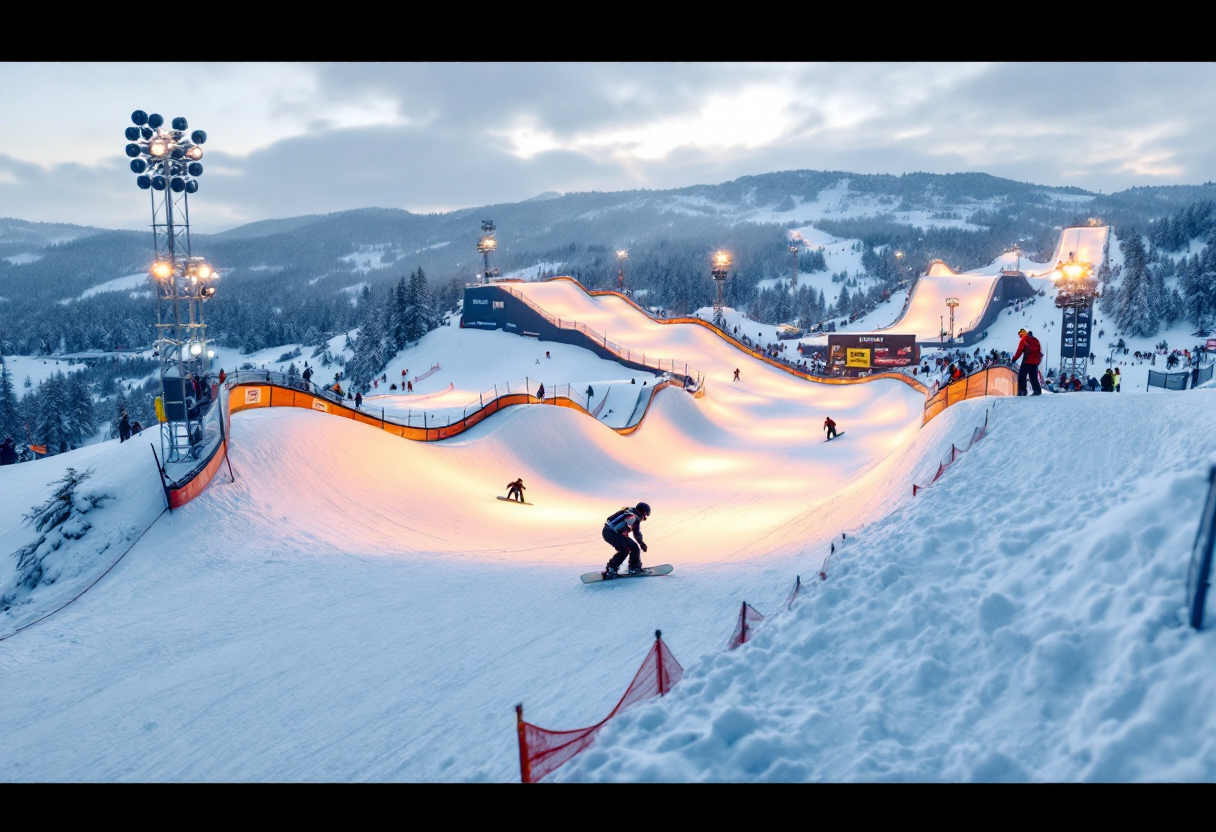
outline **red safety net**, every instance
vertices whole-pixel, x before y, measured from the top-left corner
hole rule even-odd
[[[683,669],[662,640],[660,631],[656,631],[655,642],[623,696],[609,714],[598,723],[587,728],[564,731],[551,731],[523,721],[522,705],[516,706],[521,775],[521,781],[525,783],[537,782],[590,746],[599,730],[612,718],[632,705],[650,698],[664,695],[682,678]]]
[[[765,617],[745,602],[741,606],[739,617],[734,631],[728,644],[728,650],[734,650],[750,639],[753,622],[763,621]]]

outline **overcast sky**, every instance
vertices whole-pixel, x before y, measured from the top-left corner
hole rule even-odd
[[[255,220],[374,206],[436,211],[527,199],[543,192],[680,187],[781,170],[810,169],[879,173],[980,171],[1023,181],[1110,191],[1137,185],[1202,183],[1216,178],[1216,65],[1212,64],[492,64],[180,64],[177,78],[149,84],[146,64],[0,64],[0,216],[121,228],[146,228],[150,208],[123,156],[124,130],[134,109],[182,117],[209,134],[199,196],[191,200],[193,227],[207,233]]]

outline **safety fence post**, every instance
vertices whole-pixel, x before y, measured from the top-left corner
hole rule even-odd
[[[518,743],[521,783],[530,783],[531,781],[527,749],[526,730],[522,715],[522,703],[516,705]]]
[[[658,679],[658,687],[660,696],[664,696],[666,692],[664,685],[663,658],[662,653],[661,634],[661,630],[656,629],[655,633],[656,643],[655,647],[656,651],[656,659]]]

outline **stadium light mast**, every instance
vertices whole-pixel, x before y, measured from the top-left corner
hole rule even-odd
[[[788,248],[793,256],[793,266],[791,286],[793,290],[797,290],[797,285],[799,262],[798,256],[799,254],[799,247],[797,244],[793,244]]]
[[[1095,299],[1099,297],[1098,282],[1092,275],[1092,264],[1070,257],[1069,261],[1051,274],[1057,288],[1056,307],[1062,310],[1061,351],[1060,374],[1070,373],[1080,378],[1088,378],[1088,358],[1092,320],[1092,307]]]
[[[195,129],[187,138],[188,121],[179,115],[166,127],[162,115],[137,110],[131,114],[132,125],[125,130],[127,156],[138,187],[150,193],[155,260],[149,274],[157,296],[156,352],[159,357],[164,423],[160,432],[164,463],[187,461],[198,458],[206,433],[202,424],[206,409],[196,401],[192,376],[204,385],[213,352],[207,349],[203,301],[215,295],[216,271],[201,257],[192,255],[188,197],[198,191],[206,132]]]
[[[618,291],[625,293],[623,271],[624,263],[627,259],[628,255],[628,251],[624,249],[615,251],[618,262]]]
[[[714,256],[711,271],[712,278],[715,283],[716,290],[714,308],[713,323],[721,329],[726,330],[723,309],[723,289],[731,262],[730,254],[725,251],[718,251]]]
[[[497,243],[495,235],[496,229],[493,220],[483,220],[481,224],[482,235],[477,245],[477,251],[483,255],[484,268],[483,277],[483,283],[489,284],[492,276],[489,264],[489,254],[496,250]]]
[[[958,298],[952,297],[947,297],[945,302],[949,309],[949,338],[951,342],[954,340],[954,327],[955,309],[959,306],[959,302]]]

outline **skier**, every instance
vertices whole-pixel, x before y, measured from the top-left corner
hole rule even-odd
[[[646,502],[639,502],[635,507],[622,507],[619,511],[608,517],[602,532],[603,539],[617,550],[614,556],[609,560],[603,573],[603,579],[609,580],[619,576],[618,569],[628,555],[629,561],[628,575],[640,574],[643,569],[639,552],[648,550],[640,530],[640,523],[651,515],[651,508]],[[631,531],[636,542],[628,537]]]
[[[733,381],[740,381],[740,370],[741,369],[737,368],[734,370]]]
[[[1019,370],[1018,387],[1018,396],[1027,396],[1026,386],[1028,377],[1034,389],[1033,396],[1038,396],[1042,393],[1039,381],[1039,365],[1042,359],[1041,345],[1031,332],[1025,329],[1020,329],[1018,333],[1020,337],[1020,341],[1011,361],[1017,361],[1018,357],[1025,354]]]
[[[522,491],[526,489],[520,477],[516,480],[507,484],[508,491],[507,495],[507,499],[511,499],[513,498],[520,502],[523,502]]]
[[[824,428],[827,433],[827,439],[829,440],[837,435],[836,424],[830,417],[825,417]]]
[[[127,412],[125,409],[121,412],[121,416],[118,428],[119,436],[120,440],[120,444],[126,441],[131,437],[131,428]]]

